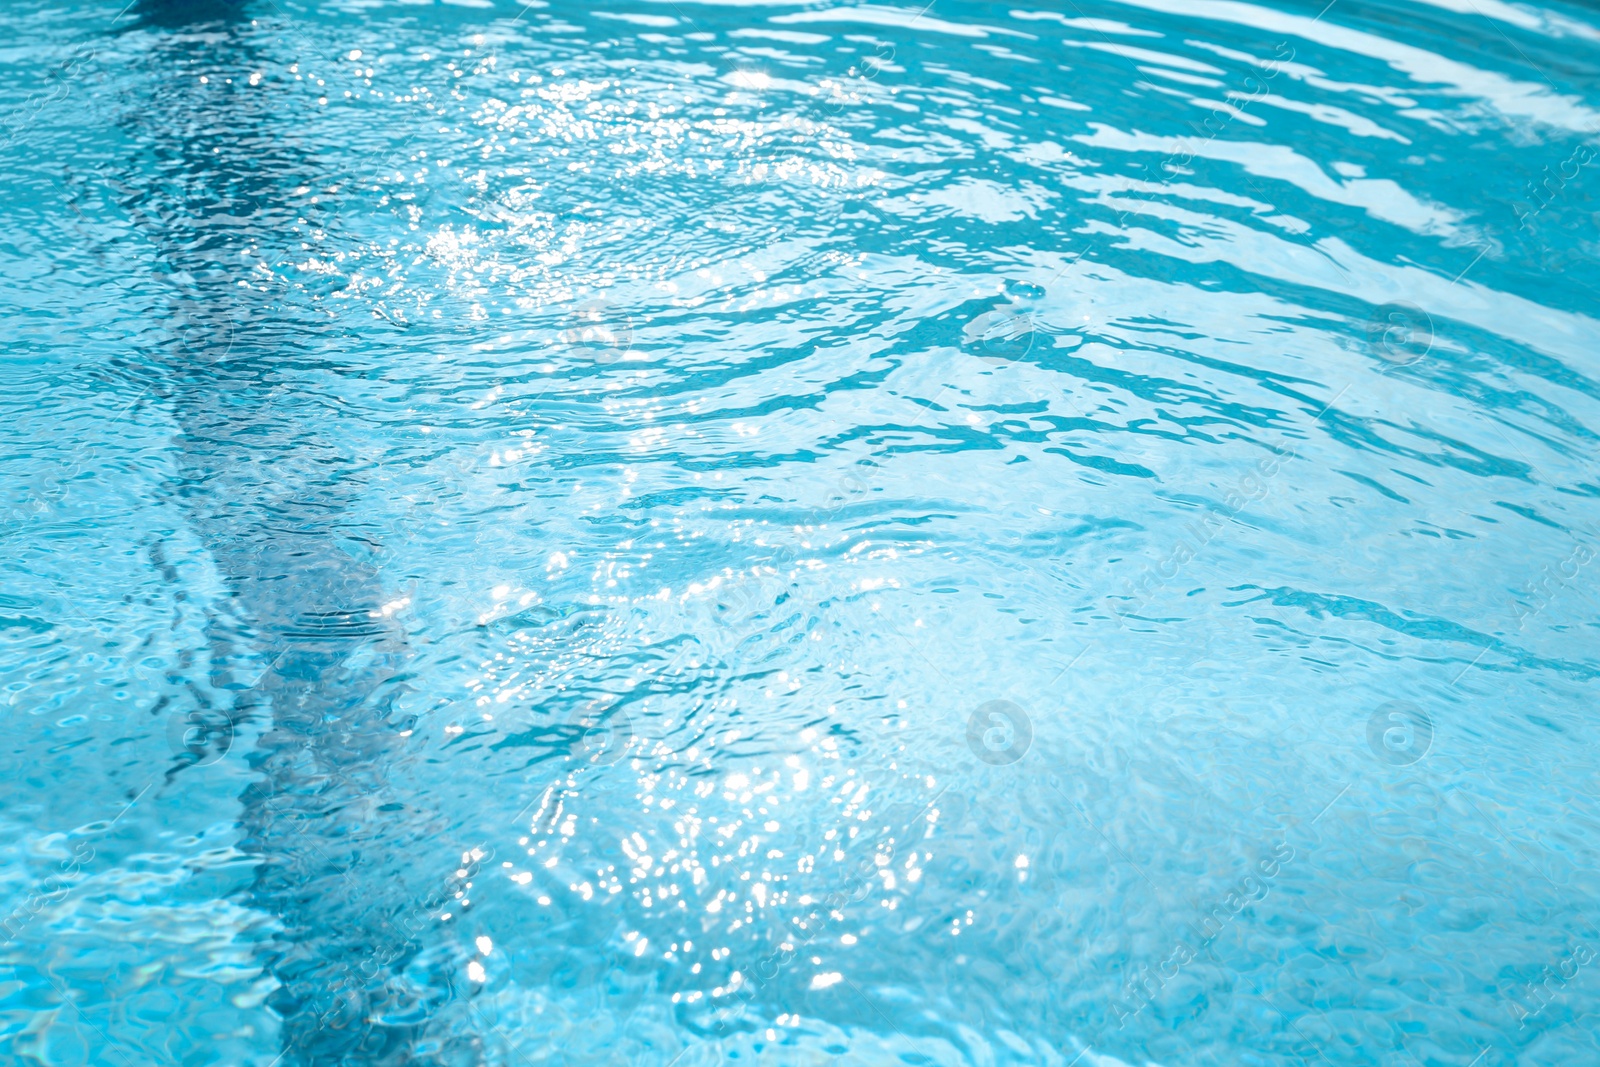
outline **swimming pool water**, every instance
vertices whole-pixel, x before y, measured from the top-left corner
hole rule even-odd
[[[2,9],[0,637],[0,1062],[21,1064],[442,1065],[1582,1064],[1600,1062],[1600,766],[1596,738],[1600,387],[1600,18],[1582,6],[1478,0],[1088,0],[1061,4],[721,2],[21,0]]]

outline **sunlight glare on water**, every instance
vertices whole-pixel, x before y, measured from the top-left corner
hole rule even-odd
[[[1469,0],[1111,0],[1035,5],[754,0],[16,2],[0,10],[4,152],[1,689],[9,728],[0,762],[0,1060],[31,1065],[799,1065],[1576,1064],[1600,1061],[1600,781],[1596,751],[1600,218],[1600,17],[1580,6]]]

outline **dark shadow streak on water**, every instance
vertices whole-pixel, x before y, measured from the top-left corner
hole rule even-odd
[[[321,327],[303,302],[239,285],[254,248],[273,249],[316,209],[292,191],[318,182],[315,163],[282,141],[267,57],[261,54],[243,4],[221,0],[139,0],[117,30],[129,41],[148,36],[150,92],[127,125],[140,153],[120,183],[123,205],[155,245],[166,296],[160,311],[176,339],[142,354],[141,376],[175,421],[175,496],[218,570],[228,601],[208,621],[214,688],[233,690],[228,733],[260,727],[250,764],[260,775],[243,795],[242,847],[260,860],[247,903],[276,919],[263,964],[281,984],[268,1002],[282,1020],[283,1065],[479,1063],[475,1040],[445,1037],[457,1005],[450,983],[461,967],[448,948],[426,951],[422,934],[455,887],[442,877],[425,886],[436,845],[396,792],[408,724],[395,706],[405,691],[407,639],[399,625],[379,610],[386,599],[379,572],[340,547],[362,495],[361,464],[339,450],[341,435],[322,409],[296,403],[295,373],[310,368]],[[224,679],[249,661],[267,667],[255,683]],[[200,755],[184,751],[167,778],[179,784]],[[249,75],[262,70],[269,82],[252,87]]]

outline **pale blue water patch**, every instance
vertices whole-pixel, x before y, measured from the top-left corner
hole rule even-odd
[[[0,692],[9,728],[0,757],[0,1057],[21,1064],[1424,1064],[1576,1064],[1600,1059],[1596,686],[1600,22],[1584,7],[1518,4],[1119,2],[1058,6],[791,3],[453,4],[138,0],[6,7],[0,77],[4,173]]]

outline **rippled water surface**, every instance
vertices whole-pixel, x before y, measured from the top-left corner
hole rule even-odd
[[[1069,0],[1063,4],[723,2],[19,0],[0,9],[0,322],[0,569],[0,1061],[25,1065],[996,1065],[1579,1064],[1600,1062],[1600,769],[1595,732],[1600,551],[1600,16],[1585,8],[1478,0]]]

